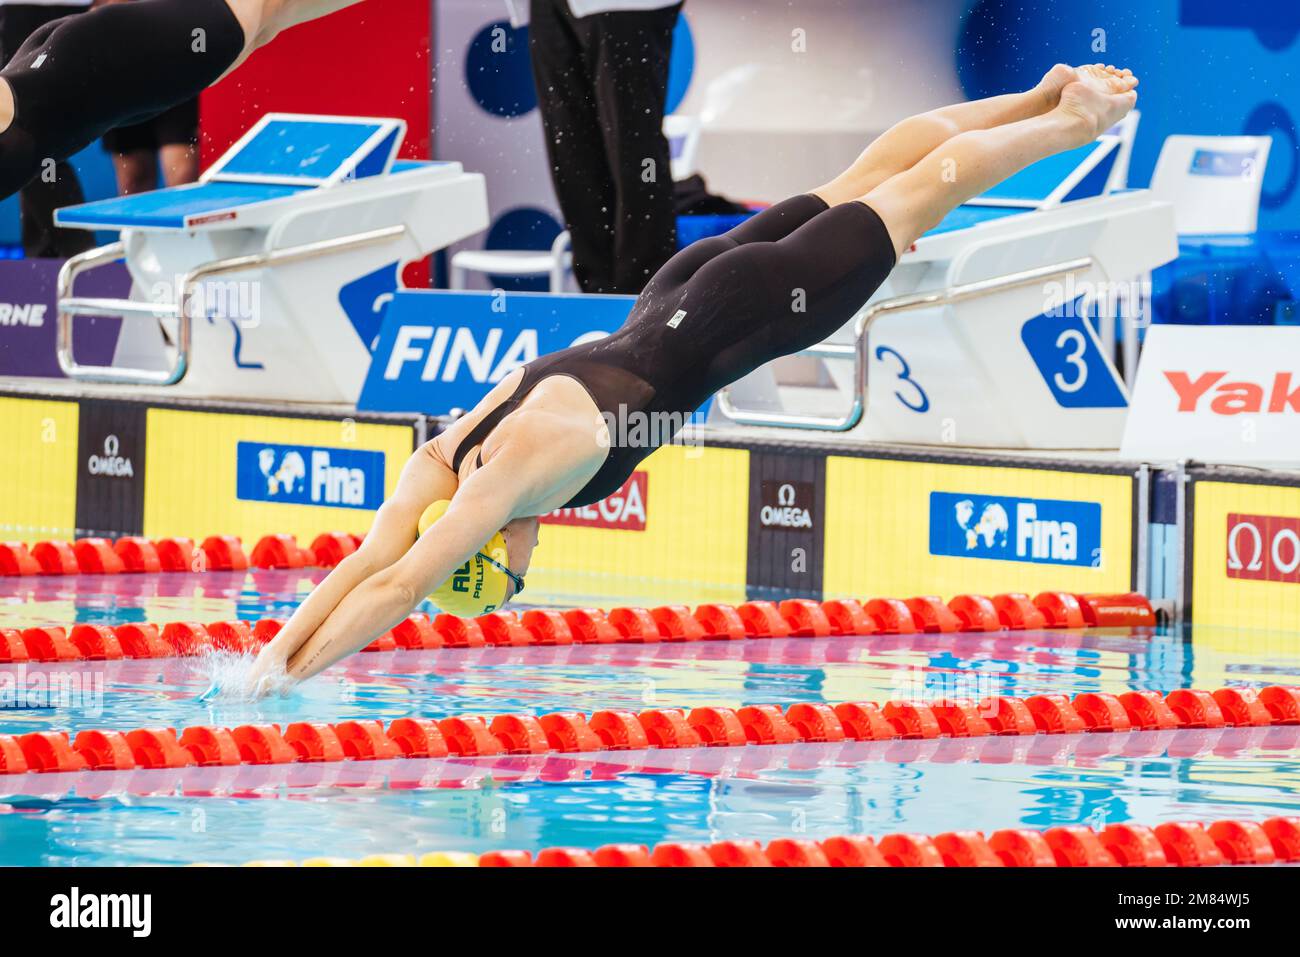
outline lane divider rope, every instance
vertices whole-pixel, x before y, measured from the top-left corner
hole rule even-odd
[[[571,711],[543,714],[464,715],[437,720],[420,717],[398,718],[385,728],[379,720],[274,724],[233,727],[141,728],[123,732],[110,730],[46,731],[0,736],[0,774],[279,764],[419,758],[468,757],[789,744],[1028,735],[1300,725],[1300,687],[1270,686],[1258,690],[1245,687],[1157,692],[1057,694],[938,701],[932,704],[906,701],[790,704],[678,709]]]
[[[1234,819],[1164,823],[1153,827],[1130,823],[1109,824],[1099,832],[1083,825],[1060,826],[1041,831],[1027,828],[1002,829],[989,835],[973,830],[946,832],[932,836],[904,833],[880,837],[840,836],[819,840],[785,838],[772,840],[765,846],[755,840],[728,840],[708,844],[672,842],[657,845],[653,850],[639,844],[609,844],[594,850],[553,846],[533,854],[515,849],[478,854],[451,851],[433,852],[419,856],[399,853],[377,854],[357,859],[318,857],[301,861],[301,866],[424,867],[470,866],[489,867],[1123,867],[1258,865],[1300,862],[1300,816],[1278,816],[1259,822]],[[266,859],[247,862],[244,866],[300,866],[298,861]]]
[[[181,537],[150,539],[139,536],[126,536],[113,540],[96,536],[72,540],[46,540],[28,545],[19,541],[0,542],[0,577],[175,572],[238,571],[250,569],[293,569],[313,567],[331,568],[360,547],[362,537],[344,532],[328,532],[317,535],[309,548],[300,547],[294,534],[264,535],[247,554],[239,536],[210,535],[197,545],[192,539]]]
[[[260,799],[280,798],[282,791],[338,787],[405,790],[481,787],[485,781],[507,784],[534,782],[615,781],[626,774],[679,775],[757,780],[766,772],[786,768],[803,772],[820,767],[860,767],[872,763],[972,763],[1062,766],[1077,758],[1086,760],[1213,756],[1218,759],[1233,759],[1249,751],[1275,753],[1300,749],[1300,725],[1132,732],[1128,734],[1033,735],[919,739],[861,740],[771,746],[604,751],[431,758],[403,757],[398,759],[221,766],[190,766],[173,769],[146,768],[0,775],[0,798],[23,794],[54,801],[68,792],[97,799],[117,794],[170,795],[198,798],[256,794]]]
[[[508,646],[677,642],[754,638],[829,637],[1095,628],[1153,628],[1157,621],[1149,601],[1138,593],[1103,595],[1044,592],[1031,599],[1027,594],[960,595],[945,604],[939,597],[813,600],[751,601],[739,605],[703,604],[692,610],[686,606],[591,608],[500,611],[470,620],[447,614],[414,614],[364,648],[364,652]],[[254,621],[99,624],[0,629],[0,663],[119,660],[202,655],[216,650],[253,654],[278,633],[285,620],[270,618]]]

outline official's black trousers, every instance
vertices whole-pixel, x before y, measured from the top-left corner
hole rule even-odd
[[[617,11],[574,18],[566,0],[530,0],[530,50],[554,187],[571,237],[575,276],[584,292],[637,294],[675,251],[676,235],[669,148],[662,131],[673,30],[682,4],[649,11]]]
[[[58,160],[49,171],[44,171],[21,190],[19,200],[24,254],[29,257],[66,258],[93,247],[93,234],[87,231],[55,228],[53,221],[53,211],[60,207],[81,204],[85,199],[75,171],[70,163]],[[0,67],[16,53],[29,36],[45,24],[68,15],[84,12],[87,8],[79,6],[15,4],[0,5]]]

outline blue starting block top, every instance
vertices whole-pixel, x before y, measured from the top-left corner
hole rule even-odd
[[[1048,157],[1031,165],[988,191],[951,211],[937,226],[927,232],[927,236],[953,232],[1065,202],[1104,195],[1114,165],[1119,157],[1119,136],[1107,134],[1084,146]],[[723,233],[748,217],[751,213],[734,216],[686,216],[678,218],[679,249],[704,237]]]
[[[165,189],[90,203],[59,210],[57,216],[58,225],[95,229],[148,228],[184,229],[194,224],[194,220],[203,220],[253,204],[292,196],[312,188],[304,186],[231,182],[209,182]]]
[[[1025,208],[1006,206],[986,206],[964,205],[949,212],[937,226],[927,232],[926,235],[933,235],[965,229],[987,222],[1025,213],[1031,211]]]
[[[967,203],[951,211],[927,236],[953,232],[1060,203],[1103,195],[1114,164],[1117,160],[1119,141],[1115,136],[1102,136],[1093,143],[1040,160]]]
[[[396,119],[267,114],[204,174],[201,183],[64,208],[56,212],[56,222],[62,226],[98,229],[150,228],[179,230],[237,219],[240,209],[334,186],[342,182],[381,176],[428,165],[395,161],[405,133],[405,122]]]
[[[348,178],[363,178],[388,172],[404,134],[404,124],[399,120],[333,118],[269,114],[260,121],[214,165],[208,174],[208,179],[324,185]]]
[[[1069,201],[1102,195],[1119,154],[1119,138],[1111,135],[1104,135],[1090,144],[1047,157],[1032,164],[993,187],[971,202],[983,206],[1009,206],[1034,209]]]

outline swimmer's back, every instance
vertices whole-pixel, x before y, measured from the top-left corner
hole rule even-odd
[[[801,195],[769,208],[726,235],[698,242],[680,252],[658,272],[635,303],[624,325],[612,335],[543,356],[526,365],[513,388],[502,388],[479,406],[487,410],[460,436],[450,461],[458,472],[471,451],[480,447],[498,424],[523,403],[538,385],[557,376],[580,382],[611,431],[609,453],[592,479],[565,504],[566,508],[591,504],[618,490],[645,457],[675,436],[697,409],[719,389],[778,357],[797,352],[833,334],[867,301],[895,264],[894,244],[876,211],[857,201],[830,208],[817,196]]]

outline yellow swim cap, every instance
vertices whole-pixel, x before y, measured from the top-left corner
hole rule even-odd
[[[445,612],[464,618],[478,617],[498,609],[505,601],[510,579],[498,565],[508,567],[508,558],[504,536],[498,531],[471,559],[453,573],[450,578],[428,596],[435,605]],[[446,513],[451,504],[450,500],[440,500],[429,505],[419,519],[418,529],[420,536]]]

